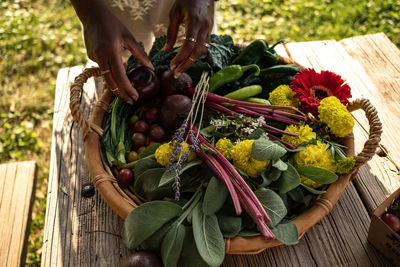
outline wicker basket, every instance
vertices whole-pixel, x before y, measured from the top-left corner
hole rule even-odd
[[[85,146],[85,156],[87,165],[94,185],[111,208],[123,219],[136,207],[142,203],[135,195],[121,189],[109,168],[102,158],[101,148],[101,144],[103,136],[103,126],[114,96],[110,90],[106,89],[98,102],[94,106],[90,119],[86,120],[83,116],[80,110],[80,101],[84,83],[92,76],[96,77],[101,76],[100,68],[86,68],[75,80],[70,89],[70,108],[74,121],[80,126]],[[313,203],[309,209],[294,219],[300,238],[304,235],[306,231],[318,222],[331,211],[344,191],[347,185],[355,176],[361,166],[373,157],[375,151],[379,144],[382,130],[381,123],[377,115],[376,110],[367,99],[358,99],[349,103],[347,107],[350,112],[359,109],[364,110],[370,126],[368,139],[365,143],[362,152],[356,156],[356,165],[352,171],[345,175],[341,175],[338,180],[329,186],[326,193],[319,196]],[[241,237],[237,237],[225,239],[226,253],[231,254],[256,254],[268,248],[282,245],[281,241],[273,240],[266,240],[262,236],[248,237]],[[345,152],[349,155],[354,155],[354,137],[351,135],[344,140],[344,144],[347,148]],[[280,64],[291,64],[296,63],[286,58],[280,57]]]

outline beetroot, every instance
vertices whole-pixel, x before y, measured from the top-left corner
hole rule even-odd
[[[156,97],[159,92],[160,88],[160,84],[159,80],[157,76],[151,69],[144,66],[139,66],[132,70],[128,75],[128,77],[134,88],[138,91],[139,95],[139,101],[147,101],[151,100]]]
[[[161,108],[160,117],[161,122],[164,127],[171,130],[176,128],[182,121],[186,119],[190,111],[192,104],[192,102],[190,98],[184,95],[177,94],[175,95],[171,95],[166,98],[163,103]]]
[[[176,80],[174,77],[174,71],[172,70],[167,70],[161,74],[160,80],[161,88],[161,92],[163,96],[167,96],[175,94],[185,94],[187,90],[188,89],[192,87],[193,87],[193,82],[191,78],[188,74],[184,73],[182,73]]]

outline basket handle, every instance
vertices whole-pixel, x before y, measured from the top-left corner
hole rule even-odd
[[[360,98],[362,99],[357,99],[351,102],[347,105],[347,109],[351,112],[360,109],[364,111],[369,123],[370,128],[369,131],[369,136],[367,141],[366,141],[362,150],[356,157],[355,155],[356,162],[355,166],[352,171],[352,173],[357,172],[360,167],[368,161],[375,155],[377,147],[378,147],[381,140],[382,129],[382,125],[375,108],[368,99]],[[355,179],[355,176],[351,178]]]
[[[82,73],[77,76],[74,81],[70,88],[70,103],[69,105],[73,119],[77,123],[81,130],[82,135],[82,139],[85,140],[88,133],[93,131],[101,137],[103,136],[103,131],[100,126],[92,123],[85,118],[80,108],[81,104],[81,93],[83,89],[83,86],[87,81],[90,77],[97,77],[101,76],[100,68],[97,67],[85,68]],[[103,107],[102,102],[97,102],[96,105],[99,105],[106,110],[108,109],[108,105]]]

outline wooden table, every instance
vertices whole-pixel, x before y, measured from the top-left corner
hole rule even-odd
[[[382,32],[374,35],[359,36],[338,41],[324,41],[289,43],[278,48],[278,52],[295,60],[306,67],[312,67],[318,71],[324,69],[333,71],[347,80],[352,89],[353,98],[367,97],[378,110],[383,126],[382,144],[389,152],[387,156],[376,156],[366,165],[361,168],[355,181],[349,185],[339,201],[329,215],[307,232],[297,245],[288,247],[284,246],[271,249],[257,255],[227,255],[222,266],[386,266],[390,265],[377,250],[367,242],[367,236],[371,212],[391,193],[400,187],[400,152],[399,148],[400,118],[400,52]],[[84,158],[84,149],[79,128],[72,120],[69,110],[69,87],[73,80],[83,70],[80,66],[60,70],[57,80],[54,116],[52,149],[42,261],[42,266],[119,266],[121,262],[130,252],[123,244],[120,235],[123,222],[107,205],[97,192],[94,197],[88,199],[82,198],[80,193],[83,185],[91,182]],[[82,100],[84,113],[87,117],[92,107],[101,94],[102,88],[102,79],[90,79],[84,89]],[[362,111],[358,111],[353,113],[357,122],[354,130],[356,138],[356,152],[360,151],[367,137],[368,124]]]

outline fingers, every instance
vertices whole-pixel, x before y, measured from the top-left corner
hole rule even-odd
[[[186,38],[181,49],[174,59],[172,60],[170,65],[171,69],[175,68],[174,72],[174,76],[177,78],[180,74],[186,70],[201,56],[206,53],[207,53],[210,40],[210,23],[203,23],[200,28],[190,24],[186,32]],[[195,37],[188,37],[190,36],[197,36]]]
[[[119,47],[115,47],[113,48],[115,56],[109,58],[109,63],[111,68],[111,72],[113,77],[117,84],[117,87],[124,93],[130,98],[137,100],[139,96],[138,93],[133,87],[126,74],[126,70],[122,62],[120,53],[120,49]],[[121,98],[125,99],[121,94]]]
[[[141,64],[153,70],[154,70],[154,67],[151,62],[148,58],[145,52],[139,44],[134,39],[127,37],[125,38],[124,39],[124,47],[128,49],[136,59],[138,59]]]
[[[168,52],[172,49],[176,42],[179,30],[179,27],[183,20],[183,18],[180,12],[178,12],[176,8],[173,8],[170,13],[170,20],[167,32],[167,41],[165,47],[164,46],[164,51]]]
[[[125,73],[125,69],[123,66],[122,60],[120,58],[120,54],[114,52],[109,56],[101,55],[96,57],[99,59],[99,63],[103,76],[107,83],[110,89],[114,94],[122,99],[129,104],[133,104],[132,98],[136,100],[138,97],[136,90],[134,90],[129,81]],[[128,81],[120,82],[122,76]],[[108,59],[113,59],[113,62],[109,62]],[[119,57],[119,64],[116,62]]]

